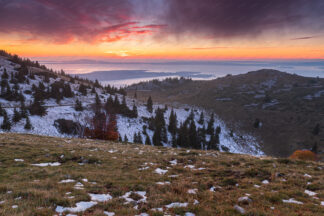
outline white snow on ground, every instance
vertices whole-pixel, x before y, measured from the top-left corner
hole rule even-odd
[[[188,205],[188,203],[184,203],[174,202],[176,203],[172,203],[165,206],[165,207],[169,209],[170,208],[176,208],[187,207]]]
[[[76,203],[76,207],[67,207],[57,206],[56,208],[56,212],[61,213],[68,211],[76,213],[77,212],[82,212],[92,207],[97,204],[97,202],[91,201],[87,202],[83,201]]]
[[[172,184],[168,181],[164,181],[166,182],[158,182],[155,184],[160,185],[167,185]]]
[[[196,194],[198,190],[199,189],[189,189],[187,192],[190,194]]]
[[[304,174],[304,177],[311,178],[312,178],[312,176],[308,174]]]
[[[283,200],[284,203],[291,203],[296,204],[300,204],[300,205],[304,203],[299,201],[298,201],[293,198],[288,199],[290,200]]]
[[[163,175],[168,172],[168,170],[164,170],[159,168],[156,168],[154,172],[158,174]]]
[[[78,182],[74,185],[74,189],[81,190],[85,189],[84,188],[84,185],[82,183]]]
[[[112,197],[112,196],[108,194],[93,194],[89,193],[90,196],[92,201],[106,202],[107,201],[113,198]]]
[[[54,121],[61,118],[78,122],[84,125],[87,125],[87,119],[93,115],[93,111],[90,110],[90,105],[94,103],[95,99],[95,95],[89,92],[87,96],[82,96],[78,91],[79,84],[70,84],[75,96],[74,98],[64,98],[58,105],[55,99],[46,100],[44,105],[47,107],[47,115],[42,117],[36,116],[30,116],[30,120],[33,127],[31,130],[24,130],[25,121],[24,119],[17,123],[12,125],[11,132],[20,133],[26,133],[50,136],[65,137],[74,137],[71,135],[61,134],[54,125]],[[230,130],[224,122],[215,115],[215,120],[214,127],[221,126],[220,143],[221,151],[228,149],[230,152],[256,155],[261,155],[265,154],[260,149],[256,138],[248,134],[242,134],[235,130],[232,136]],[[122,138],[126,135],[129,141],[133,142],[134,133],[143,132],[143,127],[148,125],[142,118],[149,118],[155,115],[147,111],[145,104],[139,101],[135,101],[138,111],[138,118],[131,119],[120,115],[117,116],[117,122],[118,130]],[[201,111],[204,111],[205,117],[205,121],[204,126],[207,127],[210,115],[207,111],[192,107],[184,106],[175,108],[174,109],[178,119],[178,127],[182,121],[183,123],[189,115],[192,109],[194,109],[196,126],[201,128],[203,125],[198,124],[198,122]],[[26,107],[33,101],[33,96],[23,92],[26,90],[31,90],[32,83],[37,87],[42,78],[36,75],[34,80],[30,80],[30,84],[19,84],[20,90],[24,93]],[[6,68],[8,74],[17,72],[18,65],[13,64],[0,56],[0,76]],[[0,98],[0,102],[7,112],[12,119],[14,107],[20,108],[20,102],[8,101]],[[80,100],[85,108],[82,112],[75,111],[74,106],[76,98]],[[101,99],[102,103],[111,95],[102,93],[101,89],[96,89]],[[171,109],[170,106],[164,115],[166,122],[168,125]],[[168,142],[162,144],[170,148],[172,135],[168,132]],[[130,108],[133,106],[134,100],[126,97],[127,104]],[[45,88],[57,80],[50,78],[50,84],[44,83]],[[147,132],[151,140],[154,132],[148,129]],[[153,106],[155,110],[159,107],[164,109],[164,105],[156,105]],[[143,142],[147,138],[141,133]],[[119,94],[119,100],[122,101],[122,96]],[[0,124],[4,118],[0,117]],[[0,129],[0,133],[5,132]],[[113,149],[110,153],[114,153]]]
[[[310,196],[314,196],[318,194],[317,193],[307,190],[303,191]]]
[[[108,216],[114,216],[116,214],[113,212],[104,211],[104,214]]]
[[[44,167],[51,166],[59,166],[62,164],[58,162],[49,162],[51,163],[46,163],[32,164],[34,166]]]
[[[146,196],[146,192],[144,191],[138,191],[134,192],[128,192],[126,193],[122,196],[120,197],[126,200],[125,204],[127,204],[132,202],[141,203],[146,202],[147,198]],[[142,198],[136,201],[134,199],[130,198],[130,197],[132,193],[136,194],[142,197]]]
[[[177,165],[177,159],[175,159],[173,160],[168,162],[172,165]]]
[[[62,180],[58,183],[68,183],[75,182],[75,180],[71,179],[65,179],[67,180]]]
[[[23,162],[25,160],[21,159],[14,159],[15,162]]]

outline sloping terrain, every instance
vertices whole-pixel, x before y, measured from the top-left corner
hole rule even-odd
[[[324,134],[321,128],[324,124],[324,79],[320,78],[309,78],[267,69],[234,76],[228,75],[228,76],[208,81],[192,81],[183,79],[179,80],[169,79],[162,82],[155,81],[133,85],[128,88],[128,95],[134,95],[135,90],[137,94],[137,98],[145,100],[150,94],[154,101],[162,103],[194,105],[215,112],[220,118],[224,120],[229,127],[239,129],[252,134],[258,138],[263,151],[268,155],[287,156],[297,149],[312,148],[316,143],[320,151],[324,151]],[[317,126],[319,130],[316,131]]]
[[[88,127],[96,111],[94,108],[97,94],[100,101],[100,112],[107,112],[107,107],[106,103],[111,97],[120,104],[125,103],[124,108],[129,109],[131,113],[136,105],[136,116],[129,116],[118,113],[117,118],[117,126],[118,132],[123,140],[127,137],[128,142],[135,142],[134,138],[134,134],[140,134],[143,143],[148,138],[153,145],[154,128],[150,127],[150,119],[156,116],[155,111],[159,108],[164,110],[164,120],[166,123],[165,128],[167,128],[172,107],[168,107],[165,111],[165,105],[159,104],[153,105],[153,112],[148,111],[145,103],[126,97],[119,92],[111,92],[111,90],[82,79],[77,79],[62,73],[56,73],[40,66],[32,67],[28,65],[26,74],[22,76],[22,81],[18,83],[17,78],[21,73],[23,66],[26,62],[18,63],[11,57],[0,56],[0,76],[1,86],[4,82],[4,87],[0,86],[1,91],[0,96],[0,103],[3,109],[6,112],[11,125],[10,130],[2,128],[4,117],[0,112],[0,132],[5,132],[28,133],[41,135],[65,137],[79,137],[83,135],[79,133],[65,133],[65,131],[61,131],[56,122],[61,119],[72,121],[83,127]],[[258,155],[262,155],[263,151],[259,147],[257,140],[252,136],[246,133],[242,133],[238,130],[232,131],[224,122],[216,117],[213,126],[215,128],[219,126],[221,130],[219,137],[220,150],[224,150],[236,153],[244,153]],[[41,102],[46,109],[46,113],[43,115],[32,114],[28,117],[32,126],[29,130],[25,128],[27,118],[21,118],[14,122],[15,111],[21,114],[22,110],[21,104],[23,103],[27,108],[33,104],[37,95],[45,95]],[[197,130],[200,128],[207,127],[210,115],[202,109],[193,109],[194,115],[193,120],[197,126]],[[180,107],[172,109],[177,116],[177,126],[186,121],[191,112],[194,107]],[[167,140],[163,141],[163,146],[172,146],[172,136],[168,130],[166,133]],[[67,86],[69,90],[67,96],[63,96],[58,99],[56,98]],[[205,118],[203,123],[198,124],[199,116],[202,111],[204,111]],[[82,104],[83,110],[75,110],[77,99]],[[21,95],[18,99],[13,97],[13,91]],[[88,87],[81,92],[81,84]],[[53,90],[55,86],[65,86],[65,87]],[[208,134],[205,138],[207,142],[209,138]],[[10,91],[10,97],[6,94]],[[118,110],[122,109],[119,105]]]
[[[74,139],[47,137],[19,134],[1,134],[0,139],[0,215],[70,215],[210,215],[240,215],[236,209],[243,208],[247,215],[324,215],[324,163],[297,161],[267,157],[261,158],[245,155],[195,150],[179,149],[81,139]]]

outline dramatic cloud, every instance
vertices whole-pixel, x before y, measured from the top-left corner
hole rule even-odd
[[[204,0],[200,1],[194,0],[167,0],[167,9],[164,18],[168,26],[170,33],[179,34],[179,35],[187,33],[197,35],[204,35],[209,37],[222,38],[233,37],[256,36],[269,30],[275,31],[286,30],[295,30],[299,28],[306,31],[317,31],[323,28],[324,20],[324,1],[320,0],[244,0],[240,1],[236,0]]]
[[[105,41],[108,42],[115,41],[136,34],[140,34],[151,33],[152,29],[156,29],[158,26],[146,26],[142,28],[138,26],[138,22],[134,21],[134,6],[130,0],[40,0],[0,0],[0,32],[5,33],[23,33],[31,37],[51,39],[55,42],[62,43],[67,43],[74,40],[79,40],[89,42]]]

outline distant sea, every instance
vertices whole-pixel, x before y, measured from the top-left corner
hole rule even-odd
[[[98,74],[105,74],[108,76],[101,76],[97,79],[103,84],[109,84],[117,86],[123,86],[128,85],[142,81],[146,81],[154,79],[163,79],[167,77],[180,77],[178,76],[190,77],[193,79],[212,79],[230,74],[235,75],[266,68],[269,69],[273,69],[308,77],[324,77],[324,60],[278,61],[180,61],[158,62],[114,62],[87,60],[79,60],[75,61],[41,61],[41,63],[54,70],[61,70],[61,69],[70,74],[77,74],[86,76],[90,75],[91,78],[95,79],[95,75],[90,73],[95,72]]]

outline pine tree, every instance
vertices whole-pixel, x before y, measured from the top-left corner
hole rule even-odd
[[[217,126],[215,132],[215,134],[219,135],[221,132],[221,127],[219,126]]]
[[[94,87],[100,88],[101,86],[98,80],[96,78],[94,85]]]
[[[3,79],[8,79],[9,77],[8,73],[7,72],[5,67],[4,70],[4,71],[1,77]]]
[[[187,119],[188,122],[193,121],[194,121],[195,117],[194,111],[192,109]]]
[[[32,127],[29,117],[27,115],[26,119],[26,123],[24,127],[25,130],[30,130]]]
[[[194,121],[191,121],[189,129],[189,133],[190,147],[196,149],[200,149],[201,147],[199,142],[198,144],[198,139],[197,135],[196,126]]]
[[[151,114],[153,111],[153,102],[151,97],[150,95],[147,101],[147,109]]]
[[[174,136],[176,134],[177,128],[177,118],[176,114],[172,108],[169,118],[169,120],[168,131]]]
[[[3,116],[5,111],[2,107],[2,104],[0,102],[0,116]]]
[[[210,120],[208,123],[207,130],[207,134],[211,135],[212,134],[214,133],[214,113],[212,113]]]
[[[3,122],[1,126],[1,129],[8,131],[12,130],[11,129],[11,123],[8,117],[8,115],[6,111],[4,111],[3,116]]]
[[[139,131],[137,135],[138,142],[139,144],[143,144],[142,136],[141,135]]]
[[[219,150],[219,136],[216,134],[212,134],[208,143],[207,149],[210,150]]]
[[[204,117],[204,112],[202,111],[200,115],[200,117],[198,123],[201,125],[203,125],[205,120]]]
[[[27,113],[27,109],[23,100],[21,100],[20,103],[20,114],[21,118],[26,118],[28,114]]]
[[[16,108],[14,108],[14,114],[12,120],[15,124],[16,123],[20,121],[21,120],[21,116],[19,112],[18,112]]]
[[[134,97],[136,100],[137,98],[137,92],[135,90]]]
[[[80,84],[79,88],[79,92],[84,96],[88,95],[87,94],[87,87],[85,85],[81,84]]]
[[[171,143],[173,148],[176,148],[177,146],[177,140],[176,135],[173,135],[172,138],[172,143]]]
[[[33,115],[37,115],[42,116],[46,115],[47,112],[45,107],[43,106],[41,101],[40,101],[35,98],[33,102],[29,108],[30,114]]]
[[[132,117],[137,118],[138,116],[138,112],[137,107],[134,102],[132,110]]]
[[[122,142],[122,138],[120,134],[119,133],[118,140],[120,142]]]
[[[147,135],[146,134],[145,145],[151,145],[151,141],[149,136]]]
[[[127,143],[129,142],[127,137],[125,133],[124,138],[124,142]]]
[[[75,104],[75,110],[78,111],[83,111],[83,109],[82,102],[80,100],[76,99]]]
[[[138,143],[138,137],[136,132],[134,132],[133,141],[133,143]]]
[[[92,94],[96,94],[97,93],[95,87],[93,87],[91,91]]]
[[[162,129],[157,129],[154,131],[153,138],[153,142],[154,146],[162,146],[161,130]]]

